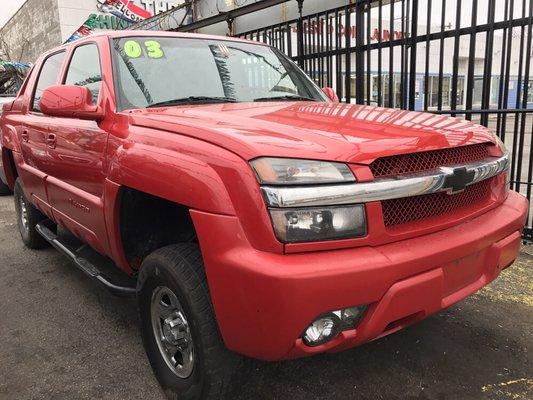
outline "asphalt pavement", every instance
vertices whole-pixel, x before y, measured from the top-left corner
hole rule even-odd
[[[401,332],[343,353],[279,363],[253,363],[250,372],[233,385],[231,400],[392,399],[473,399],[533,399],[533,248],[526,246],[518,261],[495,282],[475,295],[445,311]],[[54,250],[32,251],[23,247],[16,227],[12,197],[0,197],[0,400],[51,399],[164,399],[145,357],[138,329],[138,319],[134,301],[115,298],[88,279],[69,262]]]

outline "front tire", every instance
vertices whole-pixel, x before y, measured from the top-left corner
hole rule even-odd
[[[24,193],[19,179],[15,181],[14,194],[15,207],[19,231],[23,242],[25,246],[31,249],[40,249],[50,246],[39,233],[35,229],[37,224],[47,219],[42,213],[29,202]]]
[[[166,247],[156,251],[147,257],[142,264],[138,281],[138,303],[144,347],[155,375],[169,399],[178,400],[223,399],[237,365],[238,357],[226,350],[218,330],[210,298],[200,251],[196,244],[184,243]]]

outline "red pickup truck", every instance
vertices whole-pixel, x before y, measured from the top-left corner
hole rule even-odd
[[[502,143],[486,128],[464,120],[430,114],[339,103],[332,89],[319,89],[294,63],[273,47],[239,39],[176,33],[126,31],[94,35],[48,52],[39,59],[17,98],[2,108],[2,161],[9,187],[14,190],[19,229],[24,243],[32,249],[51,244],[73,260],[76,266],[117,295],[137,297],[146,352],[156,376],[170,398],[209,399],[222,397],[239,355],[265,360],[282,360],[347,349],[400,330],[465,298],[496,278],[517,256],[529,203],[522,196],[508,189],[509,157]]]

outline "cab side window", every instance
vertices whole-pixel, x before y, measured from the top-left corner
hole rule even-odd
[[[65,57],[65,52],[61,52],[53,55],[49,57],[45,60],[40,72],[35,91],[34,96],[32,103],[32,110],[40,113],[40,100],[43,93],[48,87],[57,84],[59,73],[61,69],[62,64]]]
[[[98,48],[94,43],[77,47],[74,52],[68,70],[65,84],[69,85],[84,86],[88,88],[92,94],[93,104],[97,103],[101,86],[102,78]]]

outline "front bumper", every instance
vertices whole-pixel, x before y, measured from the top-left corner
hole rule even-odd
[[[191,213],[197,230],[216,316],[226,347],[247,356],[265,360],[276,360],[300,357],[317,353],[343,350],[391,333],[443,309],[475,292],[496,278],[502,270],[513,262],[519,251],[522,231],[528,208],[528,201],[516,192],[511,192],[504,203],[482,215],[454,227],[427,235],[379,246],[294,254],[278,254],[258,251],[249,245],[236,217],[216,215],[195,211]],[[319,314],[362,304],[371,304],[357,329],[346,331],[332,341],[317,347],[308,347],[299,339],[303,331]]]

